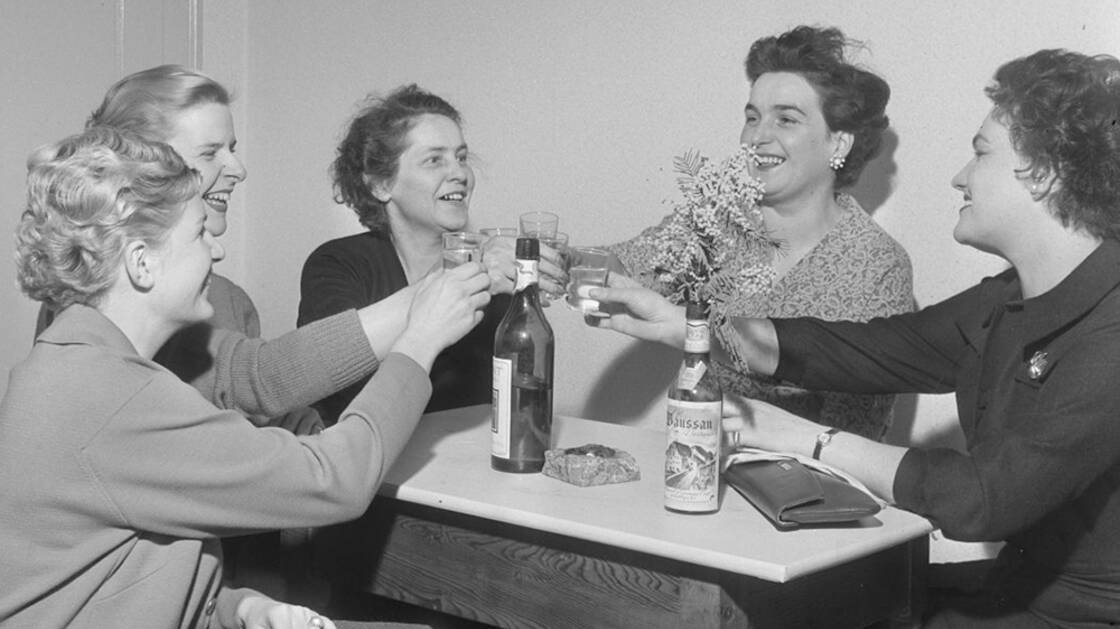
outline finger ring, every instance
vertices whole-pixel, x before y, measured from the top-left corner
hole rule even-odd
[[[308,627],[311,629],[322,629],[325,627],[325,623],[322,617],[318,616],[313,616],[308,622]]]

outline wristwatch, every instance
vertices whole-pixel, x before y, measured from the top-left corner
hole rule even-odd
[[[833,435],[839,433],[841,429],[833,427],[819,434],[816,439],[816,443],[811,457],[815,460],[819,460],[822,449],[831,442]]]

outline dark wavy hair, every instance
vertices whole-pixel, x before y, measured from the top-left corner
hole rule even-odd
[[[844,187],[855,183],[864,167],[879,152],[883,131],[890,125],[885,110],[890,97],[890,87],[882,77],[846,61],[845,48],[860,46],[858,42],[851,41],[836,27],[821,28],[802,25],[776,36],[762,38],[753,43],[745,61],[746,75],[752,83],[761,75],[773,72],[786,72],[798,74],[811,84],[819,96],[825,121],[831,131],[842,131],[852,133],[854,140],[843,167],[836,172],[836,187]]]
[[[405,138],[419,117],[425,114],[434,114],[446,117],[461,125],[460,113],[445,100],[411,83],[399,88],[384,97],[369,97],[359,112],[351,121],[345,136],[337,148],[337,154],[331,168],[335,201],[351,208],[357,215],[361,224],[376,233],[389,233],[389,224],[385,204],[372,195],[372,186],[376,183],[390,181],[397,173],[400,155],[406,150]]]
[[[994,104],[996,117],[1008,127],[1013,147],[1028,162],[1021,174],[1039,183],[1052,179],[1055,183],[1042,193],[1049,197],[1051,208],[1065,226],[1073,225],[1101,238],[1120,238],[1120,59],[1107,55],[1091,56],[1059,49],[1048,49],[1011,61],[999,68],[986,92]]]

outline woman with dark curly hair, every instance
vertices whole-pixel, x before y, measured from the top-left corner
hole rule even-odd
[[[776,276],[768,291],[721,294],[713,302],[713,321],[720,322],[731,316],[815,316],[830,320],[864,320],[909,311],[913,306],[911,265],[905,250],[871,219],[852,196],[838,190],[855,183],[866,164],[877,154],[888,119],[884,111],[891,92],[884,79],[849,62],[844,53],[853,45],[839,29],[800,26],[780,35],[758,39],[751,47],[744,66],[752,87],[740,140],[756,152],[752,174],[763,183],[765,191],[761,209],[766,229],[782,244],[771,262]],[[715,368],[724,390],[771,402],[804,417],[878,440],[890,424],[894,396],[811,391],[752,373],[740,358],[731,354],[716,357]],[[658,237],[664,223],[611,248],[631,276],[650,288],[657,285],[651,262],[659,253]],[[717,340],[724,335],[716,326]]]
[[[302,271],[298,325],[302,326],[348,310],[380,303],[417,282],[442,262],[442,233],[467,229],[475,179],[458,111],[443,98],[409,84],[381,98],[371,98],[349,124],[332,167],[336,202],[349,206],[368,231],[323,243],[307,258]],[[466,337],[441,354],[431,372],[433,391],[429,412],[491,401],[491,359],[494,332],[509,303],[507,298],[499,297],[487,309],[484,321]],[[492,279],[491,292],[511,293],[515,274],[512,247],[507,243],[488,247],[483,261]],[[315,404],[328,425],[363,386],[360,382]],[[543,251],[541,264],[543,285],[559,292],[559,286],[551,278],[562,274],[551,251]]]
[[[1120,123],[1120,59],[1047,49],[1001,66],[987,92],[994,104],[972,141],[975,155],[951,182],[965,197],[953,235],[960,242],[1005,258],[1014,267],[938,304],[910,313],[863,323],[794,319],[733,319],[734,341],[752,370],[822,389],[874,393],[955,393],[967,450],[901,448],[832,430],[758,401],[745,401],[724,424],[735,441],[773,450],[803,453],[849,471],[884,499],[929,518],[950,538],[968,541],[1007,541],[979,592],[940,592],[932,597],[930,627],[1105,627],[1120,622],[1120,386]],[[628,314],[613,317],[603,326],[680,345],[684,317],[660,296],[643,289],[608,289],[596,298],[625,305]]]

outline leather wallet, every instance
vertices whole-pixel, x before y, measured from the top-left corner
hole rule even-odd
[[[732,463],[724,472],[725,481],[761,512],[779,529],[794,529],[804,525],[825,525],[847,523],[878,513],[882,507],[877,500],[842,479],[807,467],[797,460],[789,458]]]

